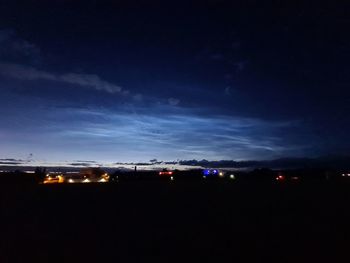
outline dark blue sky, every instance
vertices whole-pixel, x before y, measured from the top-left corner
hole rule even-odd
[[[266,159],[291,156],[312,156],[349,153],[350,145],[348,138],[350,131],[349,112],[350,96],[349,5],[341,4],[322,5],[316,2],[272,5],[262,5],[250,0],[233,4],[228,1],[208,1],[160,4],[156,2],[140,1],[125,3],[114,1],[1,1],[0,6],[0,137],[1,143],[0,158],[24,159],[30,156],[39,162],[51,162],[81,160],[95,160],[101,162],[118,162],[145,161],[155,158],[162,160],[193,159]]]

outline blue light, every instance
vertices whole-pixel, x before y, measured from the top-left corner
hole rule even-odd
[[[204,175],[209,175],[210,174],[210,170],[208,169],[207,169],[203,171]]]

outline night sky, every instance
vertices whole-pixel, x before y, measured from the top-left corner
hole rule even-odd
[[[350,152],[350,107],[350,44],[350,6],[339,2],[328,5],[310,1],[265,5],[252,1],[235,2],[231,1],[189,1],[183,4],[176,1],[161,4],[153,1],[56,1],[0,1],[0,158],[31,159],[41,163],[86,160],[102,162],[138,162],[153,159],[172,161],[193,159],[226,160],[268,159],[284,157],[312,157],[333,154],[345,154]]]

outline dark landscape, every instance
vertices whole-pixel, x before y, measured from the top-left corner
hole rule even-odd
[[[104,184],[61,184],[47,185],[32,183],[10,183],[1,185],[1,262],[93,262],[110,260],[116,262],[152,260],[167,262],[202,260],[222,260],[233,261],[240,259],[244,261],[269,262],[335,262],[349,258],[348,254],[350,210],[348,206],[350,199],[350,180],[306,180],[297,182],[247,179],[179,180],[151,180],[147,179],[129,180]]]

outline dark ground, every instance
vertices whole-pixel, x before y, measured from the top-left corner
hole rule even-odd
[[[195,260],[225,261],[234,262],[238,259],[242,261],[269,262],[350,262],[350,214],[349,203],[350,197],[349,184],[332,182],[295,184],[283,184],[260,182],[218,182],[214,181],[164,182],[140,182],[136,181],[116,184],[52,185],[1,185],[1,244],[0,262],[130,262],[143,262],[147,260],[167,262],[187,262]]]

